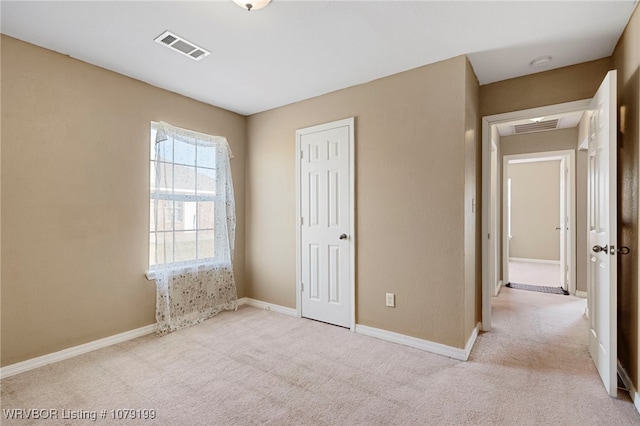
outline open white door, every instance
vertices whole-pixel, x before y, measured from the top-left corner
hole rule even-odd
[[[354,120],[351,118],[296,131],[299,156],[298,179],[298,210],[300,219],[298,237],[298,286],[301,305],[300,316],[346,327],[353,328],[354,270],[353,220],[354,204],[353,186]]]
[[[589,328],[589,350],[606,389],[610,396],[616,397],[617,391],[617,220],[617,145],[616,122],[616,70],[608,73],[592,101],[589,109],[590,123],[588,149],[589,153],[588,170],[588,216],[590,259],[587,276],[588,280]]]

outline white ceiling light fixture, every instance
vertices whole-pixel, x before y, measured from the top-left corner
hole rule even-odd
[[[553,57],[549,56],[542,56],[535,59],[530,62],[530,65],[535,68],[540,68],[545,67],[549,65]]]
[[[232,0],[234,3],[248,11],[261,9],[267,6],[272,0]]]

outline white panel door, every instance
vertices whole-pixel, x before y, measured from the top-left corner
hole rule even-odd
[[[590,118],[588,178],[588,216],[590,259],[588,271],[589,335],[589,350],[606,389],[611,396],[617,395],[617,261],[617,163],[616,94],[616,71],[609,71],[589,107]]]
[[[352,252],[353,248],[352,227],[352,180],[351,175],[353,144],[353,118],[297,131],[297,136],[300,153],[299,178],[300,245],[299,262],[299,283],[301,303],[301,316],[345,327],[351,327],[352,309]]]

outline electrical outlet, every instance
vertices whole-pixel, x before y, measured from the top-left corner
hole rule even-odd
[[[395,307],[395,294],[391,293],[386,293],[386,306],[389,307]]]

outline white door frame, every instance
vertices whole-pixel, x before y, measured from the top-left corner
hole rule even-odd
[[[297,317],[302,318],[302,294],[301,290],[302,280],[302,272],[301,249],[302,245],[301,230],[301,159],[301,134],[322,131],[345,126],[349,127],[349,201],[350,221],[349,225],[350,229],[348,242],[350,245],[350,261],[351,265],[350,270],[349,284],[350,290],[350,331],[355,332],[355,307],[356,247],[355,206],[355,118],[352,117],[302,129],[296,131],[296,223],[296,309]]]
[[[488,237],[488,279],[490,283],[493,283],[495,290],[492,295],[497,296],[504,281],[498,279],[499,274],[498,271],[500,262],[499,249],[500,245],[497,242],[497,236],[502,234],[498,220],[498,215],[500,207],[500,194],[497,190],[499,184],[500,174],[498,173],[499,169],[498,147],[492,138],[490,150],[490,181],[495,182],[488,197],[490,201],[489,212]]]
[[[535,117],[551,115],[569,112],[587,110],[592,99],[586,99],[577,101],[505,113],[482,117],[482,237],[482,330],[491,331],[491,304],[492,292],[495,292],[495,285],[491,284],[488,276],[489,248],[489,239],[483,237],[488,236],[490,220],[490,198],[491,164],[490,160],[491,150],[491,129],[493,125],[518,120]]]
[[[567,165],[569,178],[566,184],[565,199],[560,202],[566,206],[565,213],[569,221],[568,225],[564,220],[560,225],[568,228],[564,234],[566,253],[560,253],[561,261],[565,260],[568,277],[562,277],[562,287],[564,288],[568,281],[567,289],[571,294],[575,294],[576,288],[575,272],[576,262],[576,216],[575,197],[576,191],[575,180],[575,150],[561,150],[553,151],[507,155],[503,156],[503,190],[506,195],[507,189],[509,164],[549,161],[561,161],[561,168],[560,173],[564,173],[563,164]],[[507,221],[503,219],[503,267],[506,271],[505,277],[508,277],[509,257],[509,234]],[[504,202],[503,207],[503,217],[508,217],[508,203]]]

